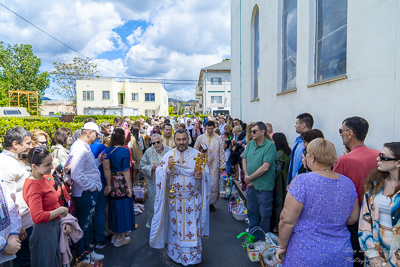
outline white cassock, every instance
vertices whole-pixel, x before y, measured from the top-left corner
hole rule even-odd
[[[159,166],[156,171],[156,196],[154,206],[154,216],[151,224],[150,239],[150,247],[161,249],[167,246],[168,255],[176,262],[186,266],[200,263],[202,254],[201,237],[209,237],[209,217],[210,177],[207,165],[201,179],[195,179],[194,174],[195,159],[199,151],[190,147],[182,153],[175,148],[166,153],[163,157]],[[168,168],[168,159],[172,156],[176,162],[175,178]],[[173,183],[175,192],[175,198],[171,201],[169,192]]]
[[[150,225],[154,214],[154,202],[156,194],[156,190],[155,171],[152,171],[152,166],[160,164],[162,158],[171,148],[165,145],[163,152],[159,154],[154,148],[153,146],[148,148],[144,154],[140,161],[139,167],[140,171],[144,173],[146,177],[147,184],[148,204],[148,219],[146,225]]]

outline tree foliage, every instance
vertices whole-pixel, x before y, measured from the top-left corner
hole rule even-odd
[[[45,72],[40,73],[39,71],[41,64],[41,59],[35,56],[32,50],[32,45],[24,44],[4,47],[0,41],[0,69],[1,67],[0,76],[0,106],[8,106],[8,90],[37,91],[39,95],[39,104],[41,103],[41,99],[50,83],[49,77],[49,73]],[[27,106],[27,100],[24,95],[20,101],[23,106]]]
[[[69,100],[73,101],[74,105],[75,113],[76,113],[76,89],[77,80],[81,80],[94,79],[99,78],[98,74],[97,65],[92,62],[89,58],[79,57],[75,57],[71,63],[60,63],[54,62],[55,71],[51,72],[53,81],[58,85],[58,88],[53,88],[55,92],[59,93],[63,97]]]

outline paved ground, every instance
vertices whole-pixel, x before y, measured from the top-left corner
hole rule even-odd
[[[216,205],[217,212],[210,213],[210,237],[206,239],[202,238],[203,250],[202,262],[196,266],[204,267],[247,266],[260,266],[260,263],[252,263],[247,257],[246,250],[241,248],[240,244],[244,241],[243,237],[240,241],[235,237],[247,228],[247,224],[243,221],[236,221],[227,210],[228,200],[222,198]],[[159,250],[151,248],[148,243],[149,235],[149,229],[145,227],[147,216],[146,212],[136,217],[136,221],[139,225],[138,229],[130,234],[131,239],[131,243],[116,249],[111,244],[100,250],[96,250],[96,252],[106,255],[103,261],[104,267],[123,267],[127,266],[138,267],[144,266],[149,267],[153,267],[169,266],[174,267],[183,265],[177,264],[168,257],[165,249]]]

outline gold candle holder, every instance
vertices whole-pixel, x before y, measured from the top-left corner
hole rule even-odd
[[[194,166],[195,172],[203,172],[207,163],[207,154],[205,153],[198,153],[196,158],[194,158],[196,162],[195,163],[195,168]]]

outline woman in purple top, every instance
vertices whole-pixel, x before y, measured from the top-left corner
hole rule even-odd
[[[353,266],[353,254],[350,239],[350,234],[346,226],[357,223],[360,210],[355,187],[352,181],[347,177],[331,171],[331,167],[337,160],[335,146],[329,141],[318,137],[308,144],[305,160],[308,167],[312,172],[301,174],[291,182],[286,198],[279,225],[279,247],[275,257],[286,266]]]

